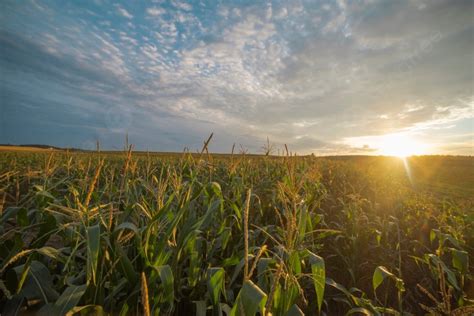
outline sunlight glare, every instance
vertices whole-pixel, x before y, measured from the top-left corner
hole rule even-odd
[[[417,155],[425,153],[425,145],[416,141],[412,138],[405,134],[390,134],[382,137],[380,143],[378,147],[381,154],[389,156],[394,156],[402,158],[413,155]]]

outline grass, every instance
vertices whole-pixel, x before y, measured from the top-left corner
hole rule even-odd
[[[408,179],[403,160],[384,157],[314,157],[230,155],[209,155],[205,147],[200,154],[158,155],[132,152],[131,148],[123,153],[15,152],[0,152],[0,310],[9,313],[179,315],[269,315],[420,314],[428,312],[441,315],[469,313],[473,311],[474,283],[471,263],[474,255],[473,157],[415,157],[408,160],[413,180]]]

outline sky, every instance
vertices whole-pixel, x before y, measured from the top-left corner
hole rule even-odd
[[[138,150],[168,151],[197,150],[212,132],[211,152],[229,152],[235,142],[236,148],[258,153],[268,138],[278,149],[286,143],[293,152],[321,155],[342,154],[380,154],[395,139],[400,147],[405,143],[427,154],[474,155],[474,0],[340,1],[203,1],[79,1],[1,0],[0,5],[0,143],[23,144],[46,144],[64,147],[95,148],[97,139],[105,149],[123,149],[126,134]]]

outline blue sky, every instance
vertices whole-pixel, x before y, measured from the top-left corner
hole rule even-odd
[[[268,137],[277,145],[288,144],[291,149],[300,153],[333,154],[378,154],[392,135],[404,135],[400,139],[425,146],[423,153],[473,154],[474,120],[474,42],[473,1],[408,0],[404,1],[205,1],[39,1],[15,1],[3,0],[0,5],[0,143],[34,143],[93,148],[97,139],[105,149],[122,149],[126,133],[138,150],[180,151],[185,147],[197,149],[212,131],[215,135],[210,150],[224,152],[231,150],[233,142],[257,153]]]

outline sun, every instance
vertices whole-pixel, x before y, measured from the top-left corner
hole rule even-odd
[[[380,140],[379,146],[378,146],[380,154],[390,156],[395,156],[403,158],[409,156],[415,155],[419,155],[424,153],[426,148],[425,144],[418,142],[408,135],[404,134],[391,134],[387,135],[384,135]]]

